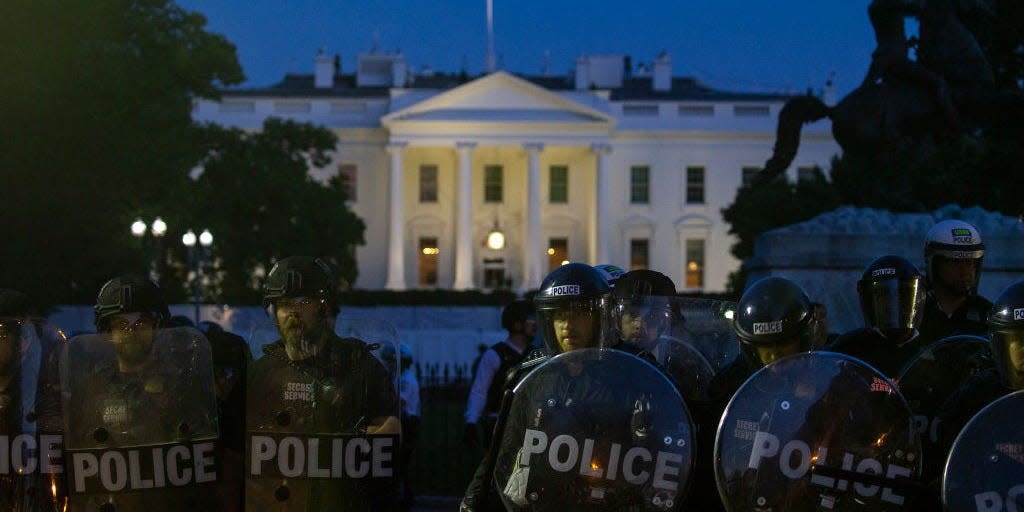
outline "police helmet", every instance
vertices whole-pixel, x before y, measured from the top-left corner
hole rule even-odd
[[[617,281],[625,272],[623,269],[615,265],[609,264],[598,264],[594,268],[600,271],[611,288],[615,287]]]
[[[928,285],[933,287],[935,278],[934,257],[938,256],[950,259],[969,259],[977,261],[977,271],[975,275],[975,280],[971,288],[972,292],[977,289],[985,248],[978,230],[972,224],[959,220],[950,219],[938,222],[927,232],[924,253],[926,265],[925,270]]]
[[[894,255],[885,255],[875,259],[866,267],[857,286],[863,316],[867,327],[877,329],[888,338],[896,340],[908,339],[914,333],[920,324],[923,314],[926,295],[923,284],[923,277],[918,269],[907,259]]]
[[[659,272],[646,269],[638,269],[622,274],[612,291],[612,312],[613,324],[622,340],[641,344],[646,349],[663,333],[669,330],[673,321],[681,319],[681,313],[677,310],[675,302],[671,299],[676,293],[675,284],[670,278]]]
[[[811,301],[802,288],[790,280],[779,277],[767,277],[757,281],[747,288],[737,305],[733,325],[739,339],[742,353],[751,363],[762,366],[782,357],[811,350],[814,341],[816,322]]]
[[[583,263],[567,263],[550,272],[542,282],[540,288],[533,298],[543,341],[552,355],[573,349],[603,346],[606,338],[608,314],[608,299],[610,288],[603,275],[595,268]],[[562,326],[568,316],[581,320],[587,318],[590,332],[581,332],[575,329],[585,330],[586,326],[574,324],[556,333],[555,320]]]
[[[126,275],[111,279],[100,289],[94,308],[94,324],[98,332],[105,332],[110,330],[110,320],[114,315],[126,313],[145,313],[151,315],[156,321],[158,326],[162,326],[170,317],[168,306],[162,296],[162,291],[155,283],[144,277],[137,275]]]
[[[336,281],[332,272],[326,262],[321,259],[307,256],[292,256],[280,260],[273,266],[268,274],[263,287],[263,307],[271,307],[276,300],[281,298],[304,297],[319,299],[325,308],[324,315],[328,313],[335,315],[339,312],[337,301],[336,288]]]
[[[501,325],[506,331],[513,332],[517,330],[514,324],[518,323],[523,324],[534,314],[532,305],[528,301],[522,300],[517,300],[510,303],[503,308],[501,319]],[[523,327],[519,327],[518,331],[522,331]]]
[[[988,328],[992,346],[992,354],[1004,385],[1012,389],[1024,389],[1024,280],[1020,280],[1006,287],[995,301],[988,318]]]

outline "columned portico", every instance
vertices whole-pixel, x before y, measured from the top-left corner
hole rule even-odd
[[[543,246],[541,239],[541,200],[540,155],[544,148],[544,143],[525,143],[523,147],[528,156],[527,197],[527,209],[523,264],[524,273],[521,288],[525,290],[538,288],[542,279],[542,266],[543,260],[542,256]]]
[[[609,230],[610,225],[609,216],[609,206],[610,181],[607,155],[611,153],[611,147],[607,144],[592,144],[591,151],[596,155],[596,187],[594,211],[592,218],[595,228],[594,232],[595,244],[594,264],[602,264],[609,263],[609,253],[608,248],[610,235]]]
[[[404,201],[403,192],[403,153],[406,147],[406,143],[391,143],[386,146],[390,157],[389,176],[389,191],[388,198],[390,207],[389,214],[389,224],[388,269],[386,285],[387,289],[396,291],[405,290],[407,286],[404,274],[404,220],[403,205]]]
[[[466,290],[475,288],[473,280],[473,260],[472,241],[473,237],[472,214],[472,153],[477,143],[467,142],[458,142],[455,147],[458,154],[459,168],[457,183],[458,187],[458,194],[456,203],[456,224],[455,235],[456,239],[455,272],[453,290]]]

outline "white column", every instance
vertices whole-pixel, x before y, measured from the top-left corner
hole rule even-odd
[[[601,264],[610,263],[608,247],[610,240],[609,227],[609,207],[610,181],[607,156],[611,151],[611,147],[606,144],[593,144],[590,149],[596,154],[596,189],[594,209],[595,235],[595,252],[593,264]]]
[[[523,264],[524,275],[521,288],[528,290],[538,288],[543,277],[543,254],[545,245],[541,239],[541,207],[540,203],[541,189],[540,166],[540,155],[544,148],[544,143],[527,143],[522,145],[528,156],[527,197],[526,231],[525,236]]]
[[[455,145],[459,156],[458,195],[456,209],[456,224],[455,235],[456,239],[455,274],[453,289],[463,290],[476,288],[473,282],[473,260],[472,241],[473,237],[472,220],[472,152],[477,144],[466,142],[460,142]]]
[[[406,143],[392,143],[387,145],[387,150],[390,156],[389,179],[389,192],[388,199],[390,208],[389,215],[389,227],[388,268],[386,289],[399,291],[407,289],[404,273],[404,222],[403,205],[404,201],[403,188],[403,154]]]

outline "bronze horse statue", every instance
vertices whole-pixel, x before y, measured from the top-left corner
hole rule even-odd
[[[908,138],[927,146],[972,130],[976,125],[1008,108],[1013,112],[1024,110],[1024,100],[1018,92],[996,92],[989,62],[973,35],[961,21],[956,6],[961,5],[992,13],[984,0],[874,0],[869,11],[880,47],[873,56],[872,66],[865,81],[834,106],[828,106],[816,97],[808,95],[791,98],[781,109],[773,154],[754,183],[764,183],[784,172],[796,157],[803,124],[829,118],[835,139],[845,153],[863,155],[879,165],[885,165],[885,159],[895,144]],[[917,62],[898,54],[901,48],[910,48],[901,27],[905,16],[916,16],[920,22],[920,37]]]

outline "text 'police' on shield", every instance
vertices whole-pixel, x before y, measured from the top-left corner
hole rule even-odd
[[[840,468],[841,474],[850,475],[847,479],[826,476],[828,466],[834,466],[840,458],[829,459],[829,447],[819,446],[813,453],[809,443],[796,439],[781,443],[779,437],[767,432],[757,431],[754,437],[748,464],[749,469],[761,471],[773,471],[775,467],[762,468],[762,463],[769,458],[778,457],[778,471],[788,479],[795,480],[804,478],[811,469],[812,464],[827,469],[820,473],[813,471],[809,482],[814,485],[843,492],[847,491],[851,488],[860,496],[867,498],[877,496],[881,487],[872,483],[874,479],[867,478],[858,483],[856,474],[875,475],[892,480],[909,477],[913,473],[909,468],[890,463],[883,473],[883,463],[867,456],[858,460],[855,454],[845,453],[841,456]],[[904,496],[899,495],[889,488],[883,488],[879,499],[885,502],[901,505],[905,502]]]
[[[14,436],[0,435],[0,475],[18,474],[23,475],[38,472],[42,474],[55,474],[62,473],[63,469],[60,462],[63,444],[62,436],[58,434],[42,435],[21,434]]]
[[[526,428],[519,463],[523,467],[530,466],[532,455],[541,455],[551,469],[563,473],[578,471],[580,475],[614,481],[621,479],[632,485],[645,485],[650,481],[651,487],[670,491],[677,491],[683,458],[681,454],[668,451],[658,451],[654,454],[647,448],[639,446],[625,447],[618,443],[611,443],[607,448],[607,452],[595,453],[595,439],[585,438],[581,441],[568,434],[557,435],[549,442],[548,433]]]
[[[77,451],[68,451],[71,461],[69,468],[72,493],[81,494],[132,492],[215,482],[217,478],[214,441],[172,444],[124,449],[112,449]]]
[[[248,459],[249,475],[256,477],[263,476],[293,478],[334,479],[390,478],[394,476],[394,459],[397,437],[393,435],[333,436],[310,437],[294,435],[271,434],[267,435],[250,435],[248,445]]]

